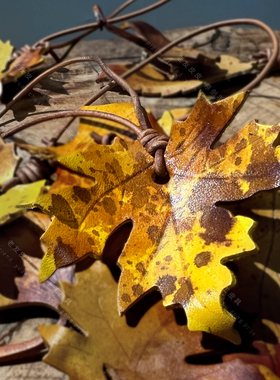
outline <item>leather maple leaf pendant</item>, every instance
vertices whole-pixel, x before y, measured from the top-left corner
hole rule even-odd
[[[280,126],[263,126],[253,121],[219,147],[212,149],[214,143],[239,110],[246,97],[245,92],[212,104],[201,93],[195,106],[186,121],[173,123],[170,139],[165,152],[165,160],[170,179],[165,185],[154,182],[154,158],[148,154],[139,141],[127,142],[117,137],[111,146],[103,146],[91,142],[86,149],[58,159],[64,166],[94,180],[94,186],[82,187],[76,186],[64,188],[48,195],[39,206],[55,217],[43,237],[48,247],[41,269],[41,280],[45,280],[58,268],[73,263],[89,254],[100,259],[108,236],[122,224],[129,221],[133,223],[132,232],[117,262],[122,270],[118,290],[118,309],[122,314],[140,297],[155,288],[161,292],[164,306],[182,306],[186,312],[189,329],[207,331],[237,343],[241,339],[232,327],[236,319],[221,306],[222,290],[234,283],[232,273],[223,264],[229,260],[235,259],[256,248],[249,233],[254,223],[250,218],[232,215],[229,211],[217,205],[220,202],[229,202],[244,199],[261,190],[273,189],[280,185],[279,147],[275,147],[275,141],[280,131]]]

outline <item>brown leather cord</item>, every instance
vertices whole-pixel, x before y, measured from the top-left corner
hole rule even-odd
[[[121,77],[125,79],[139,70],[169,50],[173,47],[181,43],[198,35],[214,29],[231,25],[237,25],[241,24],[257,26],[267,32],[272,42],[273,48],[272,47],[273,53],[265,66],[255,79],[253,80],[246,86],[237,92],[241,92],[250,90],[257,86],[261,81],[270,71],[273,67],[277,59],[279,50],[278,40],[274,32],[269,26],[258,20],[252,19],[235,19],[231,20],[228,20],[215,23],[202,27],[192,32],[185,36],[178,38],[145,59],[124,73]],[[116,85],[113,83],[109,83],[94,95],[86,100],[86,102],[82,105],[90,105],[96,100],[107,92],[107,91],[112,89]]]
[[[132,12],[123,16],[115,17],[115,15],[124,9],[124,5],[121,6],[117,11],[117,13],[113,12],[113,18],[111,14],[108,18],[111,23],[116,23],[124,21],[130,18],[137,17],[141,15],[156,9],[165,4],[171,1],[172,0],[162,0],[151,5],[137,11]],[[83,25],[71,28],[60,31],[45,37],[42,41],[50,41],[64,36],[70,34],[78,32],[85,30],[96,28],[100,28],[99,27],[98,23],[93,23]],[[126,3],[125,7],[127,7],[132,1]],[[52,48],[56,48],[55,44],[54,46],[53,44]],[[61,45],[58,47],[62,47]]]
[[[149,130],[142,131],[139,136],[138,139],[141,143],[143,147],[147,150],[148,153],[155,157],[155,163],[154,167],[156,176],[160,178],[165,178],[167,175],[167,170],[164,158],[164,152],[169,140],[168,136],[161,135],[156,131],[152,129],[147,129]]]
[[[139,70],[149,63],[153,61],[160,56],[173,47],[189,39],[213,29],[230,25],[247,24],[256,26],[266,31],[269,35],[272,41],[273,47],[273,54],[269,58],[265,66],[261,72],[257,76],[257,77],[246,86],[238,92],[250,90],[257,86],[266,75],[271,71],[277,60],[279,49],[277,37],[270,27],[258,20],[250,19],[236,19],[234,20],[230,20],[219,22],[202,27],[197,30],[190,33],[186,36],[180,37],[156,52],[130,69],[120,76],[121,78],[125,79]],[[108,91],[114,88],[116,84],[113,82],[111,82],[106,85],[99,91],[85,101],[81,106],[88,106],[94,102]],[[70,119],[72,120],[67,121],[64,127],[64,131],[70,126],[74,119]],[[1,112],[0,115],[1,118]]]
[[[165,135],[161,135],[153,129],[148,129],[143,131],[139,135],[138,140],[141,142],[142,146],[146,149],[148,153],[155,157],[154,167],[156,176],[159,178],[164,179],[168,177],[168,174],[164,158],[164,152],[169,140],[169,138]],[[103,136],[102,136],[95,132],[91,132],[91,137],[99,144],[107,145],[111,145],[114,139],[117,135],[113,133],[109,133]]]
[[[244,19],[237,19],[235,20],[229,20],[209,25],[191,33],[172,42],[131,69],[122,75],[122,79],[127,77],[147,64],[160,55],[164,53],[172,47],[184,41],[201,33],[224,26],[230,25],[243,24],[255,25],[266,31],[271,37],[273,44],[273,52],[269,61],[259,75],[248,85],[243,90],[243,91],[251,88],[260,82],[273,66],[278,56],[278,41],[273,31],[265,24],[258,20]],[[157,171],[162,174],[164,170],[165,165],[162,151],[165,151],[161,147],[159,139],[155,137],[155,146],[152,142],[148,147],[152,146],[155,151],[154,155],[157,157],[158,167]],[[108,90],[115,86],[117,82],[112,82],[88,100],[85,104],[89,104]],[[4,133],[3,137],[7,137],[10,132],[14,133],[21,128],[33,125],[32,122],[22,124],[11,131]],[[15,102],[26,93],[28,92],[31,86],[27,86],[27,87],[20,92],[7,106],[8,108],[10,103]],[[44,119],[44,121],[65,116],[64,111],[54,114],[51,118]],[[35,80],[39,81],[43,78],[40,76],[29,84],[32,85],[39,83]],[[76,62],[86,60],[91,57],[83,57],[79,59]],[[71,124],[67,123],[63,128],[62,133]],[[0,114],[1,117],[8,109],[4,109]],[[73,111],[72,115],[76,117],[78,111]],[[136,113],[139,112],[139,105],[136,108]],[[62,64],[56,65],[54,72],[58,67]],[[52,69],[48,70],[48,76],[52,70]],[[111,76],[115,75],[116,75],[111,72]],[[65,112],[70,115],[69,111]],[[74,60],[70,60],[72,64]],[[106,67],[107,73],[109,69]],[[39,119],[43,121],[41,117]],[[144,127],[143,129],[148,129]]]
[[[74,110],[70,111],[62,111],[55,113],[48,114],[26,122],[21,123],[17,126],[2,134],[2,138],[10,137],[16,133],[37,124],[51,120],[72,116],[75,117],[93,117],[98,118],[105,119],[117,122],[124,125],[129,129],[133,131],[137,135],[139,140],[146,149],[148,153],[156,157],[158,157],[155,152],[158,150],[164,150],[168,142],[168,137],[164,135],[161,135],[156,131],[151,128],[145,130],[141,130],[137,125],[133,123],[128,120],[114,114],[106,113],[107,112],[80,110]],[[165,163],[163,159],[156,158],[155,167],[156,174],[160,176],[158,173],[166,172]],[[33,171],[30,175],[32,179]]]
[[[255,87],[269,72],[273,67],[277,59],[279,50],[278,41],[276,36],[272,29],[262,22],[258,20],[250,19],[237,19],[233,20],[228,20],[208,25],[190,33],[186,36],[180,37],[148,57],[120,76],[123,80],[139,70],[159,56],[178,44],[191,38],[210,30],[225,26],[232,25],[245,24],[258,26],[267,32],[272,40],[273,48],[273,53],[265,66],[255,79],[242,89],[240,92],[249,90]],[[86,61],[88,57],[82,57],[80,58],[75,58],[61,63],[51,68],[44,73],[40,75],[31,82],[12,99],[3,109],[0,113],[0,118],[22,97],[41,80],[55,71],[59,68],[64,67],[71,63]],[[112,82],[106,85],[99,91],[84,102],[82,106],[86,106],[91,104],[109,90],[115,87],[116,83]],[[65,130],[72,124],[73,119],[66,123],[64,129]]]
[[[1,190],[2,193],[19,184],[25,184],[38,181],[44,179],[48,179],[54,172],[56,168],[48,161],[43,161],[35,157],[31,157],[29,161],[22,167],[17,170],[14,177],[8,180],[2,185]]]
[[[125,126],[131,130],[139,136],[140,131],[139,127],[135,124],[128,120],[114,114],[99,111],[81,110],[69,110],[67,111],[61,111],[54,113],[50,113],[32,120],[26,121],[21,123],[15,127],[6,132],[1,135],[2,138],[6,138],[11,136],[19,132],[37,124],[47,121],[71,116],[76,117],[91,117],[113,121],[121,124]]]
[[[113,141],[117,135],[113,133],[109,133],[103,136],[102,136],[97,133],[93,131],[93,132],[90,133],[90,135],[94,140],[96,143],[104,145],[111,145]]]
[[[79,62],[90,61],[96,62],[106,74],[125,90],[129,93],[132,99],[137,117],[139,121],[141,130],[142,129],[152,128],[145,111],[141,104],[138,96],[134,90],[120,77],[107,67],[104,63],[99,57],[95,56],[90,56],[86,57],[80,57],[71,59],[60,63],[47,70],[32,81],[11,100],[0,113],[1,118],[11,107],[34,87],[38,83],[43,79],[51,74],[60,68]],[[65,128],[61,128],[53,138],[52,141],[55,142],[57,141],[65,130]],[[8,137],[5,133],[1,136]]]

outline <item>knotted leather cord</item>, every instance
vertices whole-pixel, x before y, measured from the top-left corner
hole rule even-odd
[[[15,186],[19,184],[26,184],[31,182],[35,182],[43,179],[47,179],[55,172],[56,168],[51,161],[43,161],[35,157],[31,157],[27,163],[22,167],[17,170],[14,177],[8,180],[2,185],[1,192],[3,193]]]
[[[168,142],[168,137],[160,134],[152,128],[145,110],[141,105],[139,98],[135,91],[121,78],[105,65],[103,61],[98,56],[93,56],[91,57],[83,57],[78,60],[84,60],[93,61],[99,64],[99,65],[105,73],[125,90],[129,93],[132,99],[136,115],[139,121],[140,127],[136,125],[128,120],[116,115],[104,112],[96,111],[84,111],[80,110],[72,111],[62,111],[52,114],[47,114],[36,119],[21,123],[17,126],[2,134],[3,138],[8,137],[18,132],[41,122],[69,116],[91,116],[99,118],[103,118],[121,123],[137,134],[139,140],[148,153],[155,157],[155,172],[158,177],[162,177],[167,175],[166,165],[164,159],[164,151]],[[78,61],[74,59],[59,64],[43,73],[42,75],[47,76],[57,68]],[[55,145],[58,139],[61,135],[63,131],[60,129],[58,133],[50,140],[49,145]],[[24,92],[28,92],[31,86],[33,87],[37,80],[30,83],[24,90]],[[16,96],[12,101],[17,101]],[[29,167],[27,170],[30,173]],[[32,174],[30,178],[32,179]]]

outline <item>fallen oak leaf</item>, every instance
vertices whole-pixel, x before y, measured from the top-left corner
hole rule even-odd
[[[188,368],[184,358],[188,352],[192,353],[196,349],[204,350],[200,346],[201,333],[193,333],[188,331],[187,327],[177,325],[172,311],[164,309],[160,302],[151,308],[141,320],[137,326],[133,328],[128,326],[125,318],[120,318],[117,309],[117,285],[107,267],[98,260],[84,272],[76,274],[75,285],[62,283],[65,295],[73,300],[72,304],[62,306],[65,311],[75,321],[86,336],[81,335],[74,331],[60,326],[40,326],[39,331],[47,345],[52,348],[43,360],[47,363],[68,374],[71,379],[105,379],[103,368],[104,364],[118,369],[133,375],[133,379],[148,379],[159,378],[163,380],[170,378],[171,373],[182,374]],[[154,367],[154,360],[163,364]]]
[[[218,380],[226,378],[230,380],[248,379],[252,380],[273,379],[272,377],[263,377],[260,369],[253,365],[246,365],[240,360],[236,359],[227,363],[223,363],[212,365],[190,365],[184,360],[186,355],[191,355],[195,353],[208,353],[201,345],[202,334],[198,332],[192,332],[184,325],[177,325],[172,310],[166,310],[159,302],[147,311],[136,327],[132,328],[127,325],[125,318],[120,318],[117,311],[117,285],[113,279],[107,267],[98,260],[88,269],[76,275],[76,280],[74,285],[62,283],[65,295],[74,301],[70,304],[63,304],[63,308],[66,312],[77,324],[80,330],[84,332],[84,336],[71,329],[60,326],[40,326],[39,331],[50,350],[43,360],[47,363],[65,373],[72,379],[79,380],[89,379],[104,380],[109,375],[111,379],[133,380],[159,379],[164,380],[175,379],[188,380],[192,379],[211,380]]]
[[[47,223],[48,216],[42,213],[29,211],[23,217],[8,225],[2,227],[0,232],[1,262],[0,269],[1,275],[0,290],[0,310],[7,309],[38,305],[53,309],[60,314],[59,305],[62,301],[63,293],[58,284],[61,280],[72,282],[74,274],[74,266],[63,268],[57,272],[57,276],[52,276],[47,283],[41,284],[38,278],[38,270],[41,260],[37,257],[44,255],[40,247],[38,247],[39,239],[44,230]],[[10,343],[0,347],[0,362],[4,362],[38,352],[45,347],[42,339],[39,335],[38,337],[19,343]],[[61,315],[58,323],[63,324],[66,322],[65,316]]]
[[[148,64],[135,73],[129,76],[126,80],[131,87],[137,92],[145,96],[173,96],[181,93],[186,94],[199,89],[205,84],[211,84],[230,79],[240,75],[242,75],[253,72],[255,65],[255,61],[249,62],[242,62],[237,58],[226,55],[221,55],[221,60],[214,65],[207,67],[207,71],[204,67],[197,67],[196,72],[200,74],[200,79],[196,79],[194,75],[187,70],[188,67],[183,67],[180,72],[181,76],[174,80],[169,80],[168,77],[161,72],[157,71],[152,65]],[[119,75],[123,74],[133,66],[131,65],[117,64],[108,65],[113,71]],[[101,73],[97,79],[97,83],[103,82],[108,80],[105,73]]]
[[[229,362],[236,359],[242,360],[243,363],[249,364],[253,364],[257,366],[262,366],[269,369],[273,373],[278,376],[280,376],[280,343],[274,345],[272,344],[265,344],[262,342],[254,342],[253,345],[259,352],[258,354],[240,353],[236,353],[228,354],[223,356],[223,362]]]
[[[1,206],[0,211],[0,226],[17,218],[23,215],[27,211],[23,207],[26,203],[29,204],[35,202],[38,197],[45,191],[45,180],[41,180],[30,184],[18,185],[10,189],[4,194],[0,196],[0,202]]]
[[[17,167],[19,165],[20,159],[19,157],[15,155],[14,151],[14,147],[15,147],[14,143],[9,143],[5,144],[3,140],[0,137],[0,156],[1,160],[4,164],[0,166],[0,186],[9,179],[12,178]]]
[[[39,247],[39,238],[51,222],[50,218],[41,212],[27,211],[23,217],[5,226],[1,226],[0,243],[2,256],[4,257],[3,262],[6,265],[1,265],[1,271],[3,271],[1,278],[9,276],[8,271],[16,272],[15,281],[18,292],[12,291],[7,294],[0,294],[0,308],[8,308],[12,305],[24,306],[27,304],[38,304],[58,310],[58,306],[62,300],[62,293],[58,288],[58,283],[62,280],[72,282],[74,274],[74,266],[63,268],[56,273],[45,283],[40,283],[38,276],[39,269],[42,257],[46,247]],[[9,275],[13,278],[13,273]]]

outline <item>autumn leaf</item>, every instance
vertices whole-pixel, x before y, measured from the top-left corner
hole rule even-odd
[[[41,305],[57,310],[62,300],[62,293],[58,286],[60,280],[71,282],[74,274],[74,266],[62,268],[50,277],[49,281],[42,283],[39,282],[38,273],[41,262],[43,251],[39,244],[41,234],[45,231],[45,226],[51,222],[47,222],[48,216],[42,213],[29,211],[21,218],[6,226],[1,226],[0,245],[2,249],[1,253],[3,257],[0,269],[2,282],[12,281],[16,273],[15,282],[16,288],[12,290],[11,288],[0,294],[0,308],[8,308],[12,306]],[[0,286],[2,290],[5,286]]]
[[[240,216],[234,217],[229,211],[217,206],[217,202],[226,202],[244,199],[261,190],[267,190],[279,186],[280,175],[278,158],[279,149],[273,146],[280,129],[279,125],[268,127],[252,122],[218,148],[210,149],[214,142],[238,111],[247,96],[243,93],[212,104],[201,94],[186,122],[174,122],[171,132],[171,137],[165,153],[165,158],[170,177],[169,183],[161,185],[153,181],[154,161],[138,141],[127,143],[117,137],[111,146],[96,145],[84,151],[58,160],[65,166],[95,180],[97,184],[90,189],[77,187],[62,189],[59,193],[50,195],[49,201],[39,206],[56,217],[42,238],[49,248],[41,267],[40,278],[43,282],[59,267],[70,264],[90,254],[97,258],[101,257],[108,236],[123,223],[132,221],[133,229],[118,262],[122,270],[119,287],[118,301],[120,313],[124,312],[140,297],[155,287],[161,292],[165,306],[182,306],[187,314],[189,329],[207,331],[235,342],[240,338],[232,328],[235,318],[221,307],[221,290],[234,284],[231,272],[223,265],[226,261],[235,259],[256,248],[248,233],[253,225],[252,219]]]
[[[202,87],[204,83],[208,83],[212,84],[218,82],[251,72],[254,68],[255,62],[242,62],[237,58],[226,55],[221,55],[221,60],[213,65],[206,68],[200,67],[196,69],[195,74],[191,74],[188,70],[189,66],[180,70],[180,77],[174,80],[170,80],[166,75],[159,71],[150,64],[145,66],[135,73],[129,76],[126,80],[133,89],[144,96],[162,96],[162,97],[180,94],[187,94]],[[108,66],[119,75],[123,74],[132,67],[131,65],[113,64]],[[109,79],[102,73],[97,80],[98,83]],[[196,74],[200,74],[199,79],[195,77]]]
[[[185,107],[183,108],[178,108],[164,111],[161,118],[158,121],[158,123],[163,130],[166,135],[170,137],[170,134],[174,119],[179,119],[183,118],[184,121],[188,116],[191,111],[192,107]]]
[[[31,48],[27,45],[22,48],[18,57],[13,60],[8,69],[3,72],[0,72],[0,80],[6,83],[14,80],[20,77],[30,71],[30,69],[34,67],[43,62],[42,53],[44,47],[41,46],[35,49]]]
[[[26,204],[30,204],[34,203],[39,196],[44,190],[45,179],[37,182],[22,185],[18,185],[8,190],[7,192],[0,196],[0,202],[1,206],[0,211],[0,225],[2,225],[9,221],[9,222],[23,215],[27,211],[22,207]]]
[[[0,66],[0,71],[1,73],[4,69],[6,65],[6,63],[10,57],[13,51],[13,47],[10,43],[10,41],[5,42],[5,43],[0,40],[0,55],[1,59]]]
[[[61,269],[45,283],[40,283],[38,277],[38,272],[43,254],[44,247],[40,246],[40,237],[50,223],[50,218],[45,214],[38,212],[28,211],[24,217],[20,218],[13,222],[1,227],[0,240],[0,310],[7,309],[38,305],[50,308],[60,313],[58,307],[62,300],[63,293],[59,286],[59,281],[63,280],[70,282],[73,280],[74,270],[74,266]],[[35,338],[15,343],[11,343],[0,346],[0,362],[28,355],[29,351],[41,350],[44,346],[41,336]],[[59,323],[66,321],[65,316],[60,317]],[[66,298],[65,302],[70,302]]]
[[[1,161],[5,163],[5,164],[0,166],[0,186],[2,186],[4,182],[8,180],[13,177],[15,171],[19,163],[20,159],[19,157],[15,155],[14,150],[14,143],[9,143],[5,144],[3,140],[0,137],[0,153]]]
[[[136,34],[138,36],[145,40],[147,45],[151,47],[153,52],[159,50],[172,42],[164,36],[161,32],[151,25],[142,21],[136,20],[134,21],[127,21],[123,23],[120,27],[122,29],[127,29],[131,28]],[[219,55],[209,54],[192,48],[186,47],[179,47],[175,46],[170,49],[166,52],[162,54],[164,58],[167,62],[173,62],[178,63],[178,58],[182,61],[190,62],[193,64],[198,63],[202,63],[205,65],[212,65],[219,60]],[[146,51],[151,53],[147,48]]]
[[[119,317],[116,303],[117,286],[106,266],[98,261],[85,271],[76,275],[75,285],[62,283],[65,296],[74,301],[69,304],[63,303],[62,307],[85,335],[84,336],[71,329],[60,326],[40,326],[39,330],[50,350],[43,360],[49,364],[69,375],[70,379],[81,380],[88,379],[105,380],[105,373],[109,374],[112,379],[134,380],[159,379],[163,380],[176,379],[193,379],[222,380],[226,377],[232,380],[246,379],[255,380],[262,378],[269,380],[273,377],[259,377],[263,373],[256,365],[244,365],[241,360],[236,359],[228,362],[212,365],[191,365],[185,362],[185,357],[209,352],[201,346],[202,333],[196,332],[190,332],[186,325],[177,325],[172,311],[164,309],[159,302],[147,311],[136,327],[132,328],[127,323],[124,317]],[[268,368],[264,367],[269,375],[273,374]]]
[[[256,355],[257,354],[242,353],[238,353],[228,354],[223,356],[223,362],[229,362],[236,359],[242,360],[243,363],[249,364],[253,364],[257,366],[261,366],[270,370],[270,371],[278,376],[280,376],[280,345],[279,343],[275,345],[269,344],[265,344],[261,342],[254,342],[253,346],[260,352]]]
[[[11,55],[13,51],[13,47],[10,43],[10,41],[8,41],[5,43],[3,43],[0,39],[0,77],[3,70],[5,69],[6,65],[7,62]],[[0,82],[0,99],[2,95],[2,85]]]

